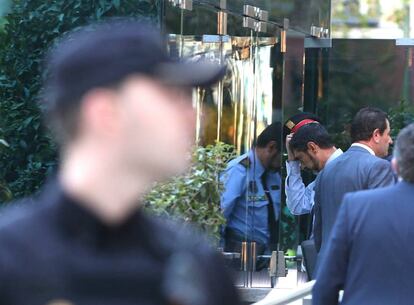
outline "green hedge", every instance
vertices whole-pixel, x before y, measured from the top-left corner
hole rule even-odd
[[[42,127],[37,97],[41,86],[42,62],[45,52],[51,45],[55,39],[63,33],[86,24],[112,17],[125,16],[141,18],[145,17],[158,21],[159,11],[158,1],[142,0],[56,0],[52,1],[36,0],[14,0],[10,13],[6,16],[4,30],[0,32],[0,138],[4,138],[9,144],[9,148],[1,147],[0,160],[0,179],[3,185],[9,186],[14,198],[31,194],[43,183],[48,172],[53,170],[56,164],[56,147],[51,141],[47,131]]]

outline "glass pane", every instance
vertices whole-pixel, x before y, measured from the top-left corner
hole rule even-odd
[[[285,55],[285,73],[283,85],[283,123],[293,116],[303,111],[304,75],[304,42],[305,36],[293,31],[287,31],[287,51]],[[296,252],[298,244],[309,236],[310,218],[309,214],[305,214],[300,216],[294,216],[285,203],[282,210],[283,244],[286,249],[291,249]],[[315,177],[305,172],[301,175],[305,185],[309,184]],[[284,146],[284,159],[283,166],[286,166],[287,154],[286,148]],[[284,204],[287,198],[284,198]]]
[[[207,5],[193,5],[192,10],[182,10],[179,8],[174,6],[167,0],[165,11],[165,14],[163,22],[166,28],[167,33],[170,33],[186,35],[200,35],[217,34],[217,10],[213,6]]]
[[[282,26],[285,18],[289,19],[291,30],[310,35],[312,26],[322,27],[326,29],[330,29],[330,0],[319,0],[303,1],[299,0],[289,1],[283,0],[279,1],[263,0],[232,0],[226,2],[226,9],[223,11],[228,13],[228,34],[239,36],[243,31],[243,18],[241,18],[244,14],[243,9],[244,5],[249,5],[257,7],[268,12],[269,28],[262,32],[268,32],[267,36],[272,36],[276,31],[276,27]],[[181,28],[186,28],[185,34],[194,35],[213,34],[217,34],[217,18],[216,13],[219,9],[220,5],[220,0],[203,0],[195,4],[193,1],[193,9],[181,11],[180,9],[173,6],[168,2],[166,5],[164,23],[169,32],[176,33],[181,33]],[[183,16],[181,25],[181,15]],[[262,36],[267,34],[260,34]]]
[[[284,95],[284,99],[283,112],[285,120],[303,110],[303,85],[304,63],[304,36],[292,31],[287,31],[287,51],[285,57],[285,79],[283,91]]]
[[[284,18],[288,18],[290,21],[290,25],[292,29],[308,34],[310,34],[311,25],[330,29],[330,13],[331,5],[330,7],[331,0],[312,0],[308,1],[296,0],[280,0],[276,1],[268,0],[232,0],[227,2],[227,9],[240,15],[243,15],[243,5],[251,5],[259,8],[268,11],[269,21],[271,22],[275,22],[281,25]]]
[[[267,270],[271,252],[277,248],[276,241],[270,248],[269,241],[274,236],[279,238],[279,249],[286,249],[286,240],[290,241],[290,245],[296,243],[282,236],[289,225],[295,233],[295,219],[289,223],[285,215],[281,218],[281,196],[283,188],[283,179],[281,171],[283,143],[281,128],[283,117],[283,91],[290,100],[294,95],[289,95],[287,90],[300,88],[303,74],[298,70],[302,69],[303,61],[289,63],[290,79],[294,79],[288,88],[284,88],[284,55],[280,52],[279,31],[268,24],[271,33],[259,33],[243,26],[243,17],[230,12],[228,16],[227,36],[216,35],[217,10],[204,2],[203,5],[195,5],[192,11],[182,11],[174,7],[167,14],[167,29],[169,21],[176,30],[169,37],[169,51],[180,57],[198,57],[203,56],[221,62],[226,62],[229,68],[226,78],[211,88],[199,88],[195,90],[193,99],[197,117],[197,144],[203,146],[213,144],[218,140],[233,145],[235,149],[235,159],[229,163],[227,169],[219,176],[225,184],[221,204],[227,222],[223,227],[224,250],[235,254],[227,253],[226,257],[235,258],[230,264],[238,271],[238,285],[270,287],[270,278]],[[263,158],[263,150],[252,148],[255,140],[271,123],[279,123],[279,131],[272,134],[276,149],[272,151],[272,159]],[[256,255],[255,264],[250,263],[241,269],[242,242],[256,242]],[[293,33],[288,40],[288,49],[291,44],[295,46],[295,55],[290,55],[296,60],[303,57],[303,36],[297,41]],[[295,93],[293,104],[301,103],[301,88]],[[245,271],[258,270],[249,274],[254,281],[249,281]],[[285,222],[283,230],[279,229],[280,224],[277,220]],[[208,17],[199,18],[198,13]]]
[[[408,105],[412,105],[414,89],[413,80],[413,48],[396,46],[395,40],[368,40],[346,39],[335,39],[333,43],[333,47],[329,52],[329,59],[325,61],[327,73],[324,78],[326,80],[324,92],[317,105],[317,110],[328,128],[335,138],[335,143],[346,150],[350,143],[347,131],[353,116],[359,109],[365,106],[376,106],[388,112],[400,106],[401,101],[405,101]]]
[[[366,38],[379,39],[414,38],[414,20],[413,16],[414,6],[414,1],[406,0],[396,0],[392,1],[380,0],[356,0],[350,1],[332,0],[332,38]]]

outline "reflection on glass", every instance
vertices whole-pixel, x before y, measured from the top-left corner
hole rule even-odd
[[[283,85],[283,122],[287,121],[294,116],[304,111],[304,76],[305,52],[304,45],[305,35],[298,35],[298,33],[292,31],[288,31],[287,36],[287,52],[285,56],[285,75]],[[291,249],[296,249],[301,242],[307,239],[311,233],[312,221],[312,217],[309,213],[298,216],[293,216],[286,205],[282,213],[282,217],[284,224],[283,238],[285,247]],[[313,171],[304,170],[301,175],[304,185],[309,185],[315,178]],[[322,96],[324,92],[317,92]],[[287,151],[285,156],[287,160]]]
[[[204,89],[200,88],[196,90],[195,101],[198,122],[197,141],[200,145],[213,144],[216,140],[235,145],[236,149],[239,154],[246,152],[251,147],[256,131],[256,124],[259,132],[272,121],[272,69],[270,65],[270,55],[272,44],[276,42],[274,38],[257,38],[260,45],[253,51],[251,37],[223,37],[210,35],[198,36],[190,36],[170,35],[170,52],[174,52],[185,57],[194,57],[201,56],[218,61],[223,60],[227,63],[228,73],[222,82],[211,88]]]
[[[303,87],[304,65],[304,41],[305,37],[290,31],[287,32],[287,49],[288,51],[285,56],[285,74],[283,92],[283,99],[284,103],[283,108],[283,121],[287,121],[286,120],[299,112],[303,111]]]

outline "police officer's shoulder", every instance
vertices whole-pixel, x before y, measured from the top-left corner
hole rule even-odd
[[[32,239],[42,237],[39,228],[43,233],[45,230],[40,229],[45,227],[49,221],[50,217],[43,211],[48,208],[41,202],[39,202],[31,197],[29,197],[9,204],[6,206],[0,209],[0,243],[6,243],[17,244],[23,241],[29,241]],[[12,248],[8,249],[12,252]]]
[[[246,157],[242,159],[239,163],[240,164],[247,169],[248,168],[250,168],[251,164],[250,158],[247,155]]]
[[[232,160],[228,163],[227,169],[238,167],[240,168],[247,169],[250,167],[251,163],[248,153],[246,153]]]
[[[47,227],[47,223],[50,218],[44,215],[42,211],[45,207],[40,203],[30,198],[11,203],[4,207],[0,211],[0,245],[0,267],[3,272],[3,276],[11,270],[18,267],[21,262],[22,255],[26,255],[30,250],[38,247],[38,241],[43,240],[45,236],[45,232],[48,232]]]
[[[235,184],[238,180],[242,185],[243,183],[247,176],[248,168],[246,167],[242,164],[239,162],[243,159],[241,159],[236,162],[235,162],[227,167],[225,171],[220,175],[220,179],[226,184],[231,182],[231,183]]]
[[[39,210],[39,206],[36,205],[35,200],[31,197],[18,200],[3,205],[0,209],[0,232],[4,228],[11,226],[19,226],[21,222],[24,223],[35,216]]]

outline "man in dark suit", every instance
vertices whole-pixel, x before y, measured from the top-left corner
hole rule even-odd
[[[360,110],[356,115],[351,126],[351,136],[353,143],[347,151],[325,167],[318,176],[315,183],[315,212],[314,235],[316,247],[321,257],[333,226],[343,197],[346,193],[366,189],[371,189],[390,185],[395,183],[395,177],[392,171],[390,163],[382,158],[388,155],[389,146],[392,142],[390,135],[390,125],[386,114],[381,110],[374,108],[368,107]]]
[[[349,194],[345,196],[329,241],[325,258],[321,265],[313,293],[313,305],[332,304],[338,304],[338,291],[344,289],[343,304],[351,305],[362,304],[366,305],[413,304],[414,296],[412,280],[414,269],[413,243],[414,239],[414,207],[413,203],[414,193],[414,123],[401,131],[397,139],[392,165],[402,181],[395,185],[374,190],[367,190]]]

